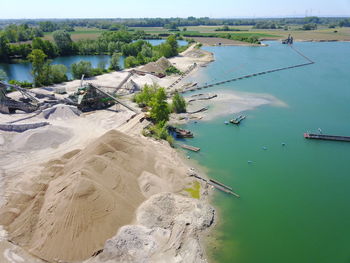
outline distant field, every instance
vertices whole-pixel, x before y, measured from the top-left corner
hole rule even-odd
[[[234,34],[238,36],[249,36],[254,35],[262,39],[274,39],[274,40],[286,38],[290,34],[297,40],[329,40],[350,41],[350,28],[348,27],[332,29],[325,27],[321,27],[317,30],[307,31],[299,30],[300,26],[298,25],[290,26],[290,30],[276,29],[253,29],[252,26],[231,26],[232,28],[241,30],[243,31],[214,31],[220,26],[192,26],[186,27],[187,31],[186,32],[182,31],[183,27],[179,27],[181,34],[185,33],[191,35],[202,34],[205,36],[215,33],[219,36],[226,33]],[[82,39],[97,39],[105,30],[94,28],[83,28],[77,27],[74,32],[70,32],[73,42]],[[161,27],[130,27],[130,29],[137,30],[142,30],[150,34],[155,34],[176,33],[178,32],[170,31]],[[44,39],[53,40],[52,33],[45,33]]]
[[[104,30],[103,30],[96,28],[84,28],[76,27],[74,32],[70,32],[72,40],[75,41],[77,41],[81,39],[96,39],[101,35]],[[51,40],[51,41],[53,40],[52,33],[45,33],[44,39]]]

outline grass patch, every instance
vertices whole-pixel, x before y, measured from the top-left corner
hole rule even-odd
[[[200,189],[201,185],[200,184],[198,181],[194,181],[192,185],[193,186],[189,188],[185,188],[184,190],[189,193],[192,198],[199,199],[200,197]]]

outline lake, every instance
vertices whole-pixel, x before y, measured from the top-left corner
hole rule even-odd
[[[105,63],[107,68],[109,65],[110,56],[106,55],[90,55],[86,56],[78,55],[73,56],[67,56],[54,58],[52,64],[61,64],[65,65],[68,69],[68,78],[72,78],[70,71],[70,67],[72,64],[83,60],[91,62],[92,66],[97,67],[101,63]],[[31,67],[31,63],[27,62],[23,63],[16,63],[10,64],[4,63],[0,63],[0,68],[6,72],[8,79],[12,79],[22,81],[27,81],[32,82]],[[166,41],[163,39],[154,39],[150,40],[146,40],[153,45],[158,45]],[[177,40],[180,46],[188,44],[183,40]],[[121,56],[120,61],[120,65],[123,69],[124,61],[124,57]]]
[[[274,96],[285,104],[284,106],[265,105],[244,113],[247,117],[240,126],[224,125],[233,116],[223,115],[209,121],[192,122],[183,127],[194,131],[195,138],[185,142],[201,148],[199,153],[185,153],[208,169],[208,176],[233,187],[236,192],[242,196],[240,200],[226,194],[215,191],[213,203],[218,208],[219,224],[211,234],[208,250],[213,262],[228,263],[234,262],[241,263],[328,263],[332,262],[348,263],[350,259],[350,143],[306,140],[302,134],[307,131],[317,132],[318,127],[326,134],[350,136],[350,43],[341,42],[327,43],[312,43],[296,42],[295,47],[313,60],[316,64],[259,76],[214,87],[200,92],[232,91],[269,94]],[[206,68],[201,68],[191,79],[200,83],[208,83],[283,66],[289,66],[306,61],[289,47],[276,42],[268,42],[269,47],[208,47],[204,49],[214,53],[217,60]]]

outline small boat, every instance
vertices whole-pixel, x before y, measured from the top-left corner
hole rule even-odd
[[[230,123],[238,125],[239,124],[241,124],[239,123],[247,117],[243,115],[241,115],[236,118],[230,120]]]
[[[177,138],[193,138],[194,136],[192,132],[188,130],[177,128],[172,126],[168,126],[168,130],[172,132],[176,135]]]

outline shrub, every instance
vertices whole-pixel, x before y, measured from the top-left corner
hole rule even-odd
[[[174,144],[174,138],[169,134],[167,126],[165,121],[163,121],[161,122],[156,124],[149,127],[148,131],[143,131],[143,134],[146,136],[150,136],[157,139],[162,140],[166,140],[172,147]]]
[[[175,93],[172,100],[172,111],[176,113],[185,113],[186,111],[186,102],[184,98],[177,92],[175,92]]]
[[[79,79],[83,76],[81,75],[85,75],[85,77],[90,77],[94,75],[94,74],[91,63],[87,61],[80,61],[72,64],[71,67],[72,74],[75,79]]]
[[[134,57],[134,56],[130,56],[128,57],[124,60],[124,64],[125,68],[129,68],[134,67],[139,65],[139,63],[137,59],[137,58]]]
[[[112,57],[111,57],[109,69],[111,70],[115,70],[116,71],[120,70],[119,62],[120,58],[120,55],[117,53],[113,53]]]
[[[150,115],[152,119],[153,119],[155,123],[159,123],[165,121],[165,122],[169,120],[169,116],[170,112],[168,102],[167,104],[167,99],[166,94],[164,88],[158,88],[152,99],[150,103],[151,107]]]
[[[140,92],[134,96],[134,101],[141,107],[150,106],[150,103],[155,94],[157,90],[158,86],[154,85],[148,85],[146,84],[143,88],[141,92]]]
[[[23,88],[31,88],[33,87],[33,83],[25,81],[10,80],[9,83],[10,84],[22,87]]]
[[[0,70],[0,81],[6,80],[7,79],[7,75],[6,72],[1,69]]]
[[[66,75],[67,69],[68,68],[63,65],[51,65],[51,76],[50,76],[52,83],[59,83],[67,81],[68,79]]]
[[[179,74],[183,73],[180,71],[180,70],[173,66],[168,67],[165,71],[166,75]]]

